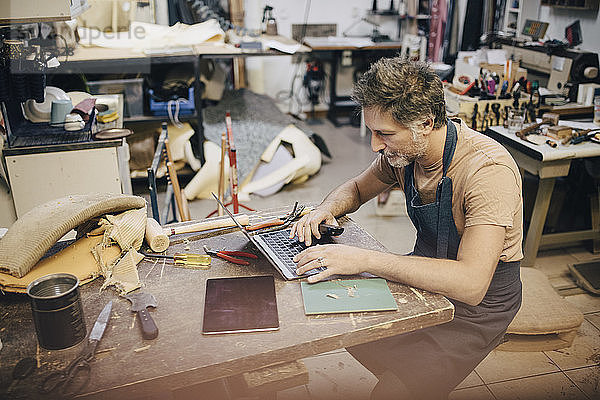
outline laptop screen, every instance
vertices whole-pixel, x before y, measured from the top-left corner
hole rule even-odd
[[[251,236],[241,224],[237,221],[232,213],[228,210],[213,192],[211,192],[212,195],[218,203],[224,210],[228,215],[240,229],[246,236],[250,241],[254,243],[254,242]]]

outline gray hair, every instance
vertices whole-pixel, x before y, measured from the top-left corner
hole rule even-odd
[[[403,60],[399,57],[383,58],[375,62],[354,86],[352,97],[362,108],[374,107],[383,112],[389,112],[397,122],[412,130],[416,130],[418,124],[423,122],[429,118],[433,118],[435,128],[439,128],[446,124],[446,111],[443,87],[440,79],[427,63]]]

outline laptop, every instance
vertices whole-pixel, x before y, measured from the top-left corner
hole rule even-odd
[[[285,280],[291,280],[303,278],[317,273],[324,270],[324,268],[316,268],[302,275],[298,275],[295,271],[297,266],[293,259],[294,256],[308,247],[296,237],[291,239],[289,237],[291,229],[283,229],[250,235],[246,229],[235,219],[233,215],[222,203],[213,192],[212,195],[251,243],[253,243],[272,265],[281,275]],[[313,241],[313,245],[322,244],[335,243],[330,236],[322,236],[321,239]]]

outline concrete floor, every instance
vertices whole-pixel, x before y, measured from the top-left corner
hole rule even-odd
[[[600,296],[593,296],[576,287],[566,267],[570,263],[591,259],[595,256],[581,246],[543,252],[539,254],[535,267],[545,273],[556,290],[584,313],[585,319],[571,347],[557,351],[535,352],[515,352],[493,351],[458,387],[451,395],[452,400],[475,399],[479,400],[596,399],[600,398]],[[373,160],[375,155],[370,151],[369,136],[360,139],[358,128],[348,127],[336,128],[328,122],[313,126],[314,131],[323,137],[332,155],[332,160],[325,160],[319,172],[303,184],[286,186],[279,192],[267,198],[254,196],[244,204],[260,209],[292,204],[296,201],[303,203],[318,203],[332,188],[360,172]],[[378,380],[343,349],[303,360],[309,371],[309,384],[278,392],[278,400],[304,399],[319,400],[339,400],[366,399]],[[376,216],[374,199],[350,216],[359,224],[393,252],[405,253],[411,250],[414,242],[415,232],[407,216],[384,217]],[[190,203],[192,219],[203,219],[214,207],[214,202],[206,200],[197,200]]]

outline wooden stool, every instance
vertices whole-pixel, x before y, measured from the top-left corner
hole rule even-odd
[[[515,318],[508,327],[504,343],[500,344],[496,349],[507,351],[540,351],[555,350],[570,347],[579,327],[584,319],[583,313],[570,303],[556,293],[543,272],[533,268],[521,267],[521,278],[523,286],[523,298],[521,307]]]

